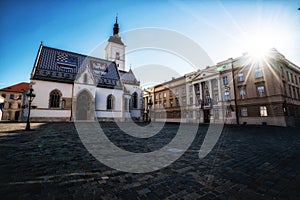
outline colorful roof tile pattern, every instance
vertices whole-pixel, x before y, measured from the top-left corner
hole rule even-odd
[[[0,89],[0,91],[11,92],[23,93],[25,90],[29,88],[29,83],[25,82],[21,82],[11,86],[9,86],[5,88]]]
[[[32,74],[31,79],[36,80],[41,80],[54,81],[68,83],[74,83],[75,80],[78,74],[82,72],[86,67],[90,67],[91,71],[95,77],[98,82],[97,87],[104,87],[120,89],[122,88],[121,83],[116,64],[110,61],[85,55],[75,53],[41,45],[39,51],[35,65]]]

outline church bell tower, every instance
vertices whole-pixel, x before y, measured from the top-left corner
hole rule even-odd
[[[113,35],[109,37],[108,43],[105,49],[106,53],[106,59],[111,61],[115,61],[119,70],[125,70],[125,46],[121,38],[118,34],[119,34],[119,27],[118,20],[118,16],[116,16],[116,20],[113,29]]]

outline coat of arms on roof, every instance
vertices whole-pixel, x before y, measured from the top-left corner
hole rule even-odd
[[[66,54],[62,53],[58,53],[56,56],[56,61],[58,65],[59,66],[63,68],[67,68],[68,69],[73,68],[77,66],[77,58],[74,56],[70,56]]]
[[[91,64],[92,68],[95,74],[98,75],[103,75],[107,73],[108,72],[108,68],[107,63],[104,62],[94,61],[92,59]]]

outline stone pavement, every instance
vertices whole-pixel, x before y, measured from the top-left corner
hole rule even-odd
[[[21,123],[0,123],[0,199],[7,199],[157,199],[300,199],[300,131],[296,128],[291,128],[260,126],[225,126],[217,144],[205,159],[199,159],[198,153],[209,125],[200,124],[195,140],[183,156],[170,165],[162,169],[152,172],[140,174],[122,172],[110,168],[95,159],[84,147],[80,140],[73,123],[56,123],[32,124],[33,131],[23,131],[25,124]],[[159,149],[170,142],[175,135],[179,124],[166,124],[163,131],[150,138],[135,138],[122,133],[114,123],[102,123],[101,125],[110,139],[121,148],[135,152],[149,152]]]

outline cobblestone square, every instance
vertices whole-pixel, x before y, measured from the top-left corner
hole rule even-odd
[[[73,123],[32,123],[32,131],[22,131],[26,128],[24,123],[0,123],[0,193],[1,199],[299,199],[300,193],[300,177],[299,173],[300,165],[300,140],[299,129],[268,126],[247,126],[225,125],[220,138],[212,151],[203,159],[199,159],[198,154],[206,132],[208,128],[208,124],[200,124],[196,137],[190,147],[180,158],[170,165],[157,171],[146,173],[130,173],[118,171],[106,166],[94,158],[83,146]],[[161,132],[149,138],[135,138],[122,133],[115,123],[101,123],[101,126],[110,140],[121,148],[134,152],[150,152],[159,149],[170,142],[175,135],[179,124],[166,124]]]

